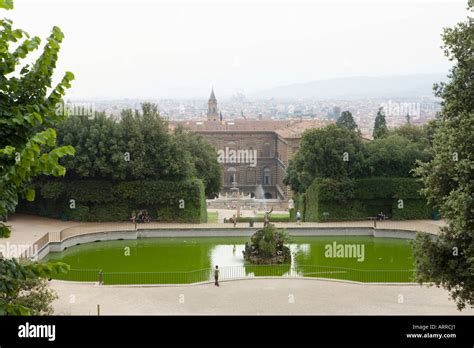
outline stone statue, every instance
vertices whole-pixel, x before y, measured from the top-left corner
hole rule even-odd
[[[292,199],[291,198],[288,202],[288,209],[294,209],[294,200]]]
[[[264,217],[264,228],[269,226],[270,222],[270,214],[271,214],[273,210],[273,206],[270,210],[265,212]]]

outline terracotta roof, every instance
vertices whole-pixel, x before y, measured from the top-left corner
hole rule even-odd
[[[199,133],[202,132],[228,132],[232,131],[239,132],[274,132],[285,138],[299,138],[306,129],[323,127],[330,122],[317,120],[235,120],[231,121],[170,121],[170,128],[174,129],[177,125],[181,125],[191,131]]]
[[[286,126],[275,130],[278,135],[284,138],[300,138],[306,129],[319,128],[323,127],[333,122],[328,121],[317,120],[297,120],[293,121],[289,121]]]

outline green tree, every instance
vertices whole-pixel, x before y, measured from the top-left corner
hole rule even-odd
[[[66,178],[99,178],[124,179],[124,170],[126,163],[124,159],[121,147],[119,143],[120,135],[118,127],[113,120],[105,115],[105,113],[96,113],[93,118],[79,116],[70,118],[58,125],[57,129],[58,139],[58,144],[63,145],[70,144],[74,146],[76,154],[74,158],[68,157],[61,160],[61,164],[67,168]]]
[[[20,315],[41,314],[37,310],[47,309],[49,303],[48,295],[38,288],[39,284],[41,278],[50,278],[53,273],[63,273],[69,271],[69,266],[62,263],[35,263],[33,262],[21,263],[14,259],[0,259],[0,315]],[[40,302],[33,301],[39,295],[44,301]],[[26,292],[34,292],[33,297],[29,297]],[[42,294],[38,294],[38,289]],[[46,301],[44,295],[46,295]]]
[[[454,64],[448,76],[448,82],[435,85],[435,94],[442,99],[442,109],[437,118],[433,142],[434,158],[429,162],[421,164],[417,169],[417,174],[421,176],[424,183],[423,193],[432,205],[438,207],[441,213],[448,223],[441,231],[437,238],[433,239],[426,235],[420,234],[415,241],[414,248],[417,276],[420,282],[432,282],[449,290],[459,309],[474,305],[474,172],[474,44],[474,31],[473,18],[468,16],[468,21],[458,24],[452,28],[444,29],[443,37],[445,54]],[[471,0],[467,8],[472,11],[474,4]]]
[[[158,180],[170,180],[177,181],[193,177],[196,172],[195,161],[188,146],[180,143],[175,135],[170,132],[166,121],[161,118],[157,106],[149,103],[143,103],[141,110],[126,109],[122,111],[121,118],[118,123],[104,113],[96,113],[93,118],[81,117],[72,117],[58,126],[58,144],[72,144],[77,151],[74,160],[66,158],[61,162],[68,170],[67,179],[91,178],[117,180],[139,180],[143,179]],[[197,156],[200,149],[194,149]]]
[[[223,182],[223,166],[218,162],[216,152],[212,145],[204,138],[198,134],[186,131],[183,127],[179,127],[175,130],[176,140],[179,146],[184,146],[191,154],[193,159],[197,177],[202,180],[205,186],[205,192],[207,197],[216,196],[221,190]]]
[[[358,132],[358,127],[352,115],[349,111],[343,111],[338,119],[337,118],[336,124],[337,126],[346,128],[351,131],[356,132]]]
[[[0,216],[5,218],[7,214],[14,211],[19,197],[23,196],[30,200],[34,200],[35,192],[31,185],[31,178],[41,174],[64,175],[65,169],[57,162],[62,156],[74,154],[73,148],[69,146],[56,148],[56,133],[51,127],[64,118],[65,114],[57,113],[57,105],[62,102],[62,97],[73,78],[72,73],[66,73],[60,83],[52,88],[52,75],[57,61],[59,48],[63,35],[59,28],[54,27],[39,58],[31,65],[22,64],[28,55],[39,47],[41,40],[37,37],[31,38],[24,30],[12,28],[12,21],[3,18],[0,22],[1,31],[0,40],[0,118]],[[54,272],[65,272],[69,267],[60,263],[51,264],[21,263],[15,260],[0,259],[0,315],[27,315],[33,313],[26,302],[15,302],[28,280],[48,277]],[[0,8],[13,9],[13,1],[1,1]],[[0,236],[8,236],[10,232],[6,226],[0,223]]]
[[[141,111],[137,110],[133,111],[125,110],[123,114],[123,118],[120,124],[120,136],[123,141],[122,148],[122,153],[129,153],[131,159],[127,163],[127,179],[133,179],[173,180],[176,181],[193,177],[196,173],[191,155],[187,149],[176,142],[174,135],[169,131],[168,124],[159,114],[158,108],[155,104],[147,103],[143,103]]]
[[[388,132],[388,129],[386,123],[385,114],[383,110],[383,107],[380,107],[377,112],[377,113],[374,124],[373,137],[375,139],[385,136]]]
[[[430,148],[427,144],[414,142],[403,136],[396,134],[391,134],[384,137],[375,139],[369,142],[365,146],[365,155],[366,157],[364,162],[365,172],[367,176],[383,176],[406,177],[412,177],[411,171],[415,168],[417,160],[424,161],[428,161],[431,157],[431,153]]]
[[[287,173],[283,180],[284,184],[291,187],[292,190],[297,193],[304,193],[307,187],[301,182],[309,182],[310,178],[306,179],[302,177],[306,175],[298,171],[298,169],[303,167],[302,161],[304,160],[300,154],[299,156],[297,152],[294,157],[290,160],[287,169]]]
[[[430,146],[429,135],[429,127],[431,127],[432,122],[422,126],[417,126],[409,124],[406,124],[399,127],[390,132],[390,134],[395,134],[407,139],[413,142],[424,144],[428,147]]]
[[[11,20],[4,19],[0,21],[1,32],[0,39],[0,191],[0,220],[15,210],[20,196],[32,201],[36,193],[31,184],[31,178],[41,174],[59,176],[64,175],[66,169],[58,163],[59,158],[75,153],[71,146],[56,147],[56,133],[52,127],[68,115],[57,112],[57,105],[62,102],[62,97],[73,79],[73,73],[67,72],[57,86],[52,87],[52,77],[58,56],[59,47],[64,35],[59,28],[54,27],[38,59],[32,64],[24,64],[25,58],[39,47],[41,41],[39,37],[31,37],[22,29],[14,29]],[[13,8],[13,1],[1,1],[0,8],[9,9]],[[8,236],[10,232],[6,226],[0,223],[0,236]]]
[[[363,153],[362,142],[359,136],[354,132],[344,127],[339,127],[335,125],[329,125],[323,128],[306,130],[302,137],[299,150],[290,163],[285,180],[296,192],[304,192],[315,179],[320,177],[325,178],[343,179],[349,177],[360,176],[363,164]]]
[[[22,281],[20,285],[20,289],[15,299],[14,297],[11,302],[13,306],[27,308],[30,310],[30,314],[35,316],[42,315],[52,315],[54,312],[52,305],[54,300],[59,298],[55,291],[50,288],[46,279],[42,278],[34,278]]]

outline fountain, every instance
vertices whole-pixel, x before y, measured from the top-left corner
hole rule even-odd
[[[266,210],[267,207],[266,204],[265,194],[263,188],[261,184],[259,184],[256,189],[255,193],[255,197],[260,201],[260,210]]]
[[[259,230],[251,237],[250,242],[245,244],[245,249],[242,251],[244,259],[254,264],[274,264],[289,263],[291,260],[291,252],[288,246],[284,245],[290,242],[290,240],[286,231],[276,229],[275,226],[268,221],[265,225],[264,228]]]
[[[230,189],[232,192],[232,196],[235,197],[236,197],[236,204],[237,212],[236,214],[237,220],[240,216],[240,192],[238,186],[237,188],[237,183],[235,180],[235,175],[232,183],[233,187]]]
[[[241,192],[234,177],[231,185],[230,192],[220,193],[216,197],[207,200],[208,205],[215,208],[238,209],[238,214],[242,210],[253,210],[266,211],[269,205],[268,201],[265,197],[265,192],[262,185],[258,185],[253,193],[245,193]]]

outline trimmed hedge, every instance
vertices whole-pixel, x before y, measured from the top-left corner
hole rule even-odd
[[[114,182],[99,180],[50,181],[37,184],[37,197],[35,202],[21,202],[16,211],[44,216],[67,219],[77,221],[129,221],[132,210],[146,209],[153,220],[168,222],[187,222],[198,223],[207,221],[207,212],[204,191],[204,185],[200,179],[191,179],[184,181],[144,181]],[[70,203],[71,198],[75,201],[75,209],[70,209]]]
[[[392,219],[396,220],[409,219],[430,219],[434,210],[428,206],[426,200],[418,193],[422,187],[420,182],[413,178],[401,178],[377,177],[360,179],[348,180],[341,182],[331,179],[316,179],[306,192],[306,199],[304,221],[330,221],[359,220],[374,217],[381,211]]]
[[[403,199],[403,208],[398,208],[397,200],[393,202],[392,211],[392,219],[396,220],[415,219],[426,219],[431,218],[436,211],[428,206],[425,200],[421,199]]]
[[[294,204],[294,208],[289,210],[290,216],[290,221],[296,221],[296,215],[297,211],[300,211],[302,217],[302,221],[305,221],[305,194],[299,194],[295,193],[293,197]]]

